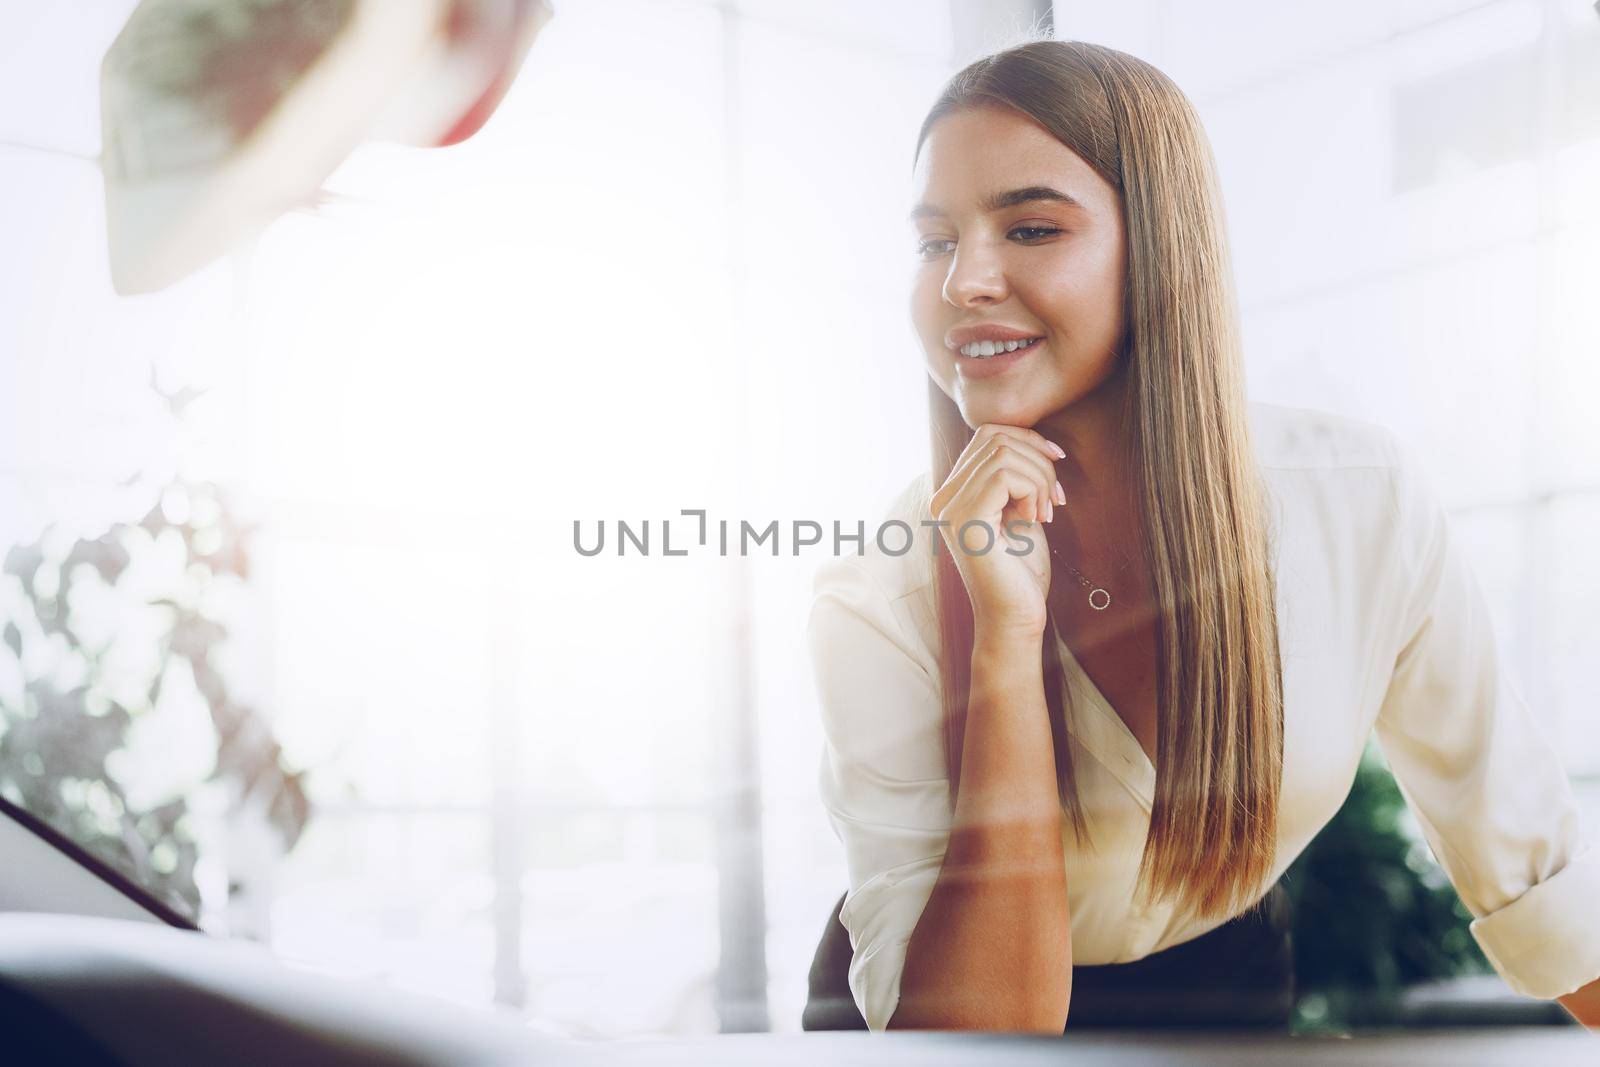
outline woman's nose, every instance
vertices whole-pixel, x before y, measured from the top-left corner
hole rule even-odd
[[[986,252],[981,245],[970,245],[965,249],[958,248],[953,257],[943,288],[943,297],[955,307],[966,307],[981,303],[1003,301],[1006,294],[1005,276],[997,257]]]

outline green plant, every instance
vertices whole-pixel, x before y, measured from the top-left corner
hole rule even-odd
[[[1304,1030],[1342,1027],[1357,1021],[1375,1003],[1396,1000],[1404,986],[1430,980],[1491,971],[1468,928],[1472,918],[1430,852],[1378,747],[1368,744],[1350,793],[1339,811],[1285,873],[1284,883],[1293,903],[1297,984],[1301,992],[1297,1026]]]
[[[99,536],[73,538],[51,528],[33,543],[13,546],[6,554],[0,612],[10,664],[0,663],[0,792],[190,916],[199,915],[200,892],[195,879],[198,846],[190,812],[194,790],[208,783],[221,786],[233,811],[248,804],[263,810],[286,851],[297,841],[311,814],[301,772],[291,770],[262,715],[234,699],[215,660],[228,635],[217,608],[228,590],[248,580],[247,530],[236,523],[218,486],[174,481],[159,489],[157,501],[138,523],[116,523]],[[209,722],[210,772],[168,785],[154,801],[129,782],[151,768],[122,766],[137,729],[170,703],[204,707],[200,730]]]

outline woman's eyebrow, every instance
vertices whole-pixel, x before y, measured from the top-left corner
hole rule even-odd
[[[1033,185],[990,195],[980,205],[985,212],[992,212],[1029,203],[1043,201],[1057,202],[1073,208],[1083,209],[1084,205],[1077,199],[1068,194],[1047,186]],[[919,202],[908,215],[908,221],[914,221],[921,218],[944,215],[944,211],[936,205]]]

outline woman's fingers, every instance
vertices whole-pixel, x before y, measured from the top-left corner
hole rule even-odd
[[[982,449],[984,440],[991,440],[997,437],[1009,437],[1020,444],[1033,446],[1047,463],[1052,463],[1057,459],[1064,458],[1065,451],[1034,429],[999,423],[986,423],[979,426],[968,446],[969,450]]]
[[[994,433],[990,440],[989,455],[1002,454],[1029,466],[1037,478],[1039,486],[1037,505],[1032,520],[1037,522],[1039,517],[1053,518],[1053,502],[1056,475],[1053,463],[1048,457],[1042,454],[1031,440],[1009,433]]]
[[[947,513],[968,518],[996,516],[1003,522],[1003,510],[1013,500],[1017,501],[1022,516],[1032,523],[1053,515],[1050,498],[1053,471],[1028,455],[1030,447],[1005,438],[999,438],[992,443],[986,455],[979,456],[944,509]]]
[[[1046,501],[1053,496],[1052,488],[1056,479],[1056,474],[1052,459],[1041,451],[1032,442],[1011,434],[997,433],[991,439],[991,450],[1002,445],[1015,451],[1016,455],[1035,466],[1044,484]]]
[[[972,471],[993,454],[1001,442],[1013,448],[1018,456],[1036,466],[1044,483],[1042,508],[1050,513],[1052,503],[1065,503],[1064,493],[1059,486],[1053,462],[1064,451],[1036,431],[1027,428],[995,423],[981,424],[953,467],[951,476],[933,497],[932,504],[935,511],[941,510],[971,476]]]
[[[1039,486],[1037,480],[1024,471],[1014,466],[998,466],[977,479],[973,489],[973,498],[970,513],[1000,515],[1001,520],[995,533],[997,539],[1004,529],[1004,509],[1015,500],[1021,518],[1031,523],[1041,521],[1044,515]]]

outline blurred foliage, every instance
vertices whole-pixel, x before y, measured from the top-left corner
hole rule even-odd
[[[1282,880],[1294,904],[1294,944],[1299,1001],[1296,1030],[1339,1029],[1359,1021],[1363,1004],[1397,1000],[1403,988],[1416,983],[1492,971],[1468,928],[1472,917],[1433,858],[1377,745],[1368,743],[1347,801],[1288,870]]]
[[[286,850],[296,843],[311,813],[301,774],[285,767],[282,751],[262,716],[233,698],[215,660],[229,632],[216,617],[221,593],[248,580],[247,530],[236,523],[217,485],[174,482],[162,488],[157,502],[138,523],[117,523],[97,537],[72,539],[51,528],[33,543],[14,546],[4,555],[0,677],[10,676],[0,688],[0,795],[30,811],[191,918],[199,915],[200,895],[195,879],[197,845],[190,816],[189,790],[207,782],[225,786],[233,812],[247,805],[263,811]],[[175,703],[202,704],[213,734],[214,762],[200,781],[182,782],[142,810],[125,776],[161,774],[157,766],[119,766],[141,721],[163,711],[163,689],[184,682]]]

